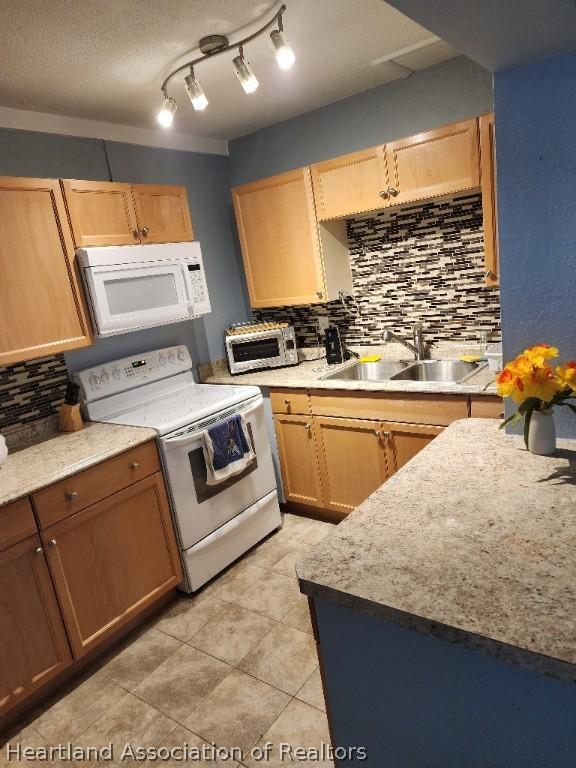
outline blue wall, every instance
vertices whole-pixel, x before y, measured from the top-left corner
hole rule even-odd
[[[66,354],[67,366],[72,371],[125,355],[135,354],[162,346],[182,343],[188,346],[196,363],[223,357],[223,329],[232,320],[244,320],[250,316],[242,268],[234,241],[236,236],[229,191],[228,157],[222,156],[107,142],[114,180],[139,183],[177,184],[186,186],[196,235],[202,246],[213,313],[199,319],[97,341],[94,346]],[[105,180],[109,178],[103,142],[99,140],[4,129],[0,129],[0,174],[25,176]]]
[[[576,89],[576,52],[497,73],[494,77],[497,156],[498,219],[499,223],[502,321],[505,360],[510,359],[527,346],[540,341],[559,346],[562,359],[576,358],[576,317],[574,312],[576,292]],[[576,418],[565,409],[557,409],[556,421],[559,435],[576,438]]]
[[[464,56],[460,56],[416,73],[407,79],[394,81],[255,132],[230,142],[230,178],[233,186],[287,170],[400,138],[493,110],[491,74]]]

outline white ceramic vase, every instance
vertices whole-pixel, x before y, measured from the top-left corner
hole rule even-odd
[[[8,455],[8,450],[5,439],[1,434],[0,437],[0,465],[5,461]]]
[[[556,433],[554,419],[552,412],[547,413],[535,410],[532,415],[529,427],[528,440],[528,450],[534,454],[546,456],[552,455],[556,449]]]

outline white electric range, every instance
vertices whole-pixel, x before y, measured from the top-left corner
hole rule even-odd
[[[195,591],[281,524],[274,472],[265,421],[262,395],[257,387],[196,384],[193,379],[191,358],[186,346],[177,346],[118,360],[77,373],[75,377],[81,388],[84,412],[89,420],[155,428],[159,435],[158,442],[180,544],[185,580],[179,587],[187,592]],[[207,486],[202,434],[208,427],[237,414],[244,416],[256,456],[244,471],[215,486]]]

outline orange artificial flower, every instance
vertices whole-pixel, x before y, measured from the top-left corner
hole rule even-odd
[[[547,344],[539,344],[524,350],[524,355],[531,361],[534,366],[540,366],[544,365],[544,361],[558,356],[559,352],[558,348],[552,346]]]
[[[556,373],[557,379],[561,390],[566,390],[570,389],[574,392],[576,392],[576,361],[569,361],[563,366],[556,366]]]

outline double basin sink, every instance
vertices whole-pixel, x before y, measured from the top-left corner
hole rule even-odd
[[[323,377],[326,380],[335,380],[378,381],[386,380],[403,381],[455,383],[460,383],[479,369],[479,364],[454,360],[397,361],[389,360],[381,360],[376,362],[358,362],[348,367]]]

